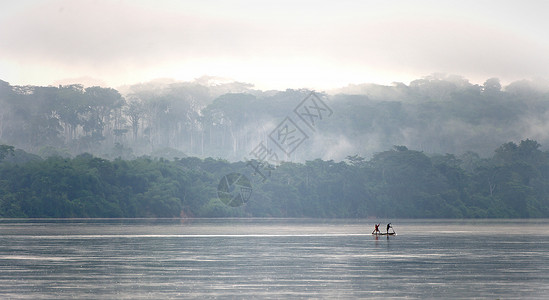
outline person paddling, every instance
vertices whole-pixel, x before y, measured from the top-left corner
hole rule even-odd
[[[394,231],[394,230],[390,222],[389,224],[388,222],[386,230],[388,235],[389,231],[389,228],[393,229],[393,233]]]
[[[372,233],[372,234],[376,233],[380,233],[380,232],[379,228],[380,224],[374,224],[375,226],[375,228],[373,232]]]

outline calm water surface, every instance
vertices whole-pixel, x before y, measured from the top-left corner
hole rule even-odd
[[[396,220],[392,222],[398,236],[378,237],[370,236],[375,220],[217,219],[160,220],[16,220],[2,219],[0,223],[0,299],[143,299],[190,298],[428,298],[549,299],[549,220]]]

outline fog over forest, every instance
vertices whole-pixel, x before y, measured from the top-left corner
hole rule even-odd
[[[182,82],[166,79],[126,86],[116,89],[76,84],[53,86],[15,86],[0,80],[0,142],[43,157],[53,156],[73,157],[84,152],[108,159],[120,158],[131,159],[145,155],[170,159],[189,156],[221,158],[231,161],[242,161],[250,157],[258,145],[276,148],[271,135],[288,117],[302,130],[306,137],[289,155],[279,151],[278,160],[298,162],[317,159],[341,161],[351,154],[369,158],[396,145],[400,145],[429,154],[454,154],[458,156],[473,152],[482,157],[491,156],[496,148],[507,142],[533,139],[540,143],[545,151],[549,143],[549,83],[529,80],[515,81],[503,87],[498,78],[488,78],[482,85],[470,83],[466,78],[451,75],[433,74],[406,84],[398,82],[388,86],[372,84],[351,85],[333,90],[312,92],[308,90],[263,91],[255,89],[252,84],[224,80],[214,77],[203,77],[190,82]],[[297,113],[298,106],[311,95],[325,106],[321,114],[316,115],[314,127],[308,125]]]
[[[191,82],[160,80],[113,89],[79,84],[54,86],[14,86],[0,81],[0,199],[0,216],[15,217],[374,217],[495,217],[502,218],[545,217],[549,215],[549,155],[548,146],[549,83],[525,80],[503,86],[497,78],[489,78],[480,86],[461,77],[434,74],[407,84],[398,83],[388,86],[370,84],[352,85],[326,92],[305,90],[265,91],[255,89],[251,84],[229,81],[214,77],[203,77]],[[249,177],[247,200],[240,193],[238,205],[226,205],[219,193],[232,175]]]

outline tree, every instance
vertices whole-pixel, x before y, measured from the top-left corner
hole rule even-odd
[[[137,140],[139,127],[139,123],[142,119],[145,112],[144,110],[143,103],[139,100],[135,98],[132,98],[124,111],[125,113],[128,117],[129,118],[132,130],[134,142]]]
[[[66,143],[68,143],[75,139],[79,127],[82,125],[81,120],[81,114],[84,113],[85,108],[84,89],[82,85],[71,85],[67,86],[59,86],[56,101],[57,99],[56,111],[60,121],[64,124],[66,137],[65,138]]]

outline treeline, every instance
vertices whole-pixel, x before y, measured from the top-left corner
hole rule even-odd
[[[12,86],[8,82],[0,81],[0,141],[42,156],[57,155],[69,157],[84,153],[92,153],[97,156],[108,158],[122,157],[128,159],[145,154],[154,154],[158,157],[174,155],[180,157],[185,156],[184,152],[199,155],[204,154],[208,146],[215,145],[216,150],[208,151],[218,157],[225,157],[218,148],[229,149],[230,123],[221,113],[213,112],[205,115],[202,111],[216,98],[231,91],[238,92],[247,90],[249,85],[238,83],[229,83],[210,86],[207,78],[190,83],[159,83],[141,84],[129,87],[124,96],[116,89],[97,87],[88,87],[78,84],[59,86]]]
[[[170,159],[188,156],[223,158],[232,161],[243,160],[261,141],[269,141],[268,136],[286,116],[294,116],[293,110],[310,92],[305,90],[259,91],[246,84],[235,82],[217,83],[213,78],[204,78],[191,82],[159,81],[129,86],[119,90],[97,87],[84,87],[78,84],[56,87],[14,86],[0,80],[0,143],[7,144],[44,157],[54,154],[69,158],[85,152],[107,159],[121,158],[129,160],[145,155]],[[326,93],[317,92],[334,113],[329,118],[325,118],[313,129],[306,132],[309,138],[285,160],[302,162],[316,158],[342,160],[351,152],[368,158],[395,145],[403,145],[428,153],[464,153],[469,150],[478,153],[483,157],[489,157],[495,148],[508,141],[517,141],[525,137],[532,138],[545,145],[549,145],[549,84],[532,81],[517,81],[503,87],[497,78],[488,79],[480,86],[460,77],[434,74],[407,84],[398,83],[388,86],[369,84],[355,85]]]
[[[4,157],[0,165],[0,217],[250,217],[327,217],[350,218],[379,217],[426,218],[510,218],[549,217],[549,152],[541,151],[537,141],[527,139],[519,143],[509,142],[498,147],[491,158],[482,158],[472,151],[461,155],[430,155],[402,146],[396,146],[390,150],[377,153],[369,160],[357,155],[349,157],[343,162],[326,161],[319,159],[302,163],[283,163],[267,176],[265,182],[248,164],[241,162],[232,163],[219,159],[187,157],[170,160],[142,157],[131,160],[108,160],[85,154],[70,158],[55,156],[44,159],[9,146],[0,147],[0,158]],[[217,197],[217,187],[222,176],[234,172],[245,174],[252,181],[253,193],[247,204],[239,207],[226,206]]]

